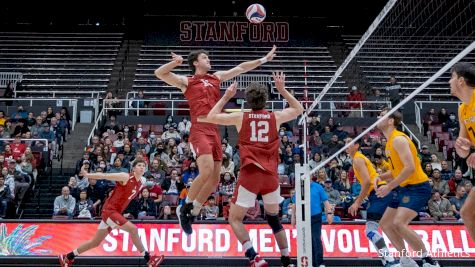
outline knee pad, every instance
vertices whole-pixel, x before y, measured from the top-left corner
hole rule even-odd
[[[278,214],[266,214],[267,220],[269,225],[273,231],[274,234],[276,234],[283,230],[283,227],[280,221]]]

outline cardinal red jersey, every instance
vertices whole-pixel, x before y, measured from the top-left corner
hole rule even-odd
[[[103,212],[106,211],[115,211],[121,213],[124,211],[131,201],[131,200],[135,198],[140,191],[145,181],[141,177],[138,181],[132,173],[130,173],[129,178],[126,184],[122,185],[120,182],[116,182],[115,188],[112,191],[110,197],[106,201],[103,208]]]
[[[190,113],[192,125],[190,132],[196,131],[199,127],[204,130],[211,129],[217,132],[217,126],[214,124],[197,122],[197,117],[202,116],[206,116],[220,99],[220,80],[215,75],[209,74],[203,75],[194,75],[188,78],[188,85],[184,95],[188,101],[190,108]]]
[[[239,145],[241,161],[241,168],[245,167],[249,164],[254,164],[256,163],[263,167],[266,171],[277,176],[279,138],[277,132],[275,114],[267,111],[268,110],[257,110],[259,111],[245,112],[243,115],[242,125],[239,134]]]

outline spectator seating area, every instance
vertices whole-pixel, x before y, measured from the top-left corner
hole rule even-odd
[[[105,92],[111,75],[114,63],[121,45],[123,34],[119,33],[46,33],[24,32],[1,32],[0,37],[0,72],[18,72],[23,73],[23,87],[16,90],[22,90],[78,92],[85,91]]]
[[[139,60],[133,87],[135,91],[141,90],[148,91],[152,90],[162,92],[164,97],[168,97],[170,93],[175,94],[177,98],[182,98],[181,93],[176,88],[169,86],[162,81],[158,80],[154,75],[155,69],[171,60],[171,51],[184,57],[184,63],[174,71],[178,74],[189,75],[190,71],[186,61],[186,57],[190,51],[198,49],[206,49],[209,53],[212,67],[212,71],[231,69],[242,62],[257,59],[265,55],[270,51],[270,47],[264,47],[260,48],[254,47],[212,46],[203,47],[187,46],[165,46],[143,45],[140,52]],[[305,61],[307,64],[307,82],[309,94],[320,92],[336,70],[337,66],[331,56],[326,46],[318,47],[278,47],[277,56],[272,62],[267,63],[256,69],[246,74],[253,74],[270,75],[272,71],[285,71],[286,75],[286,85],[289,90],[294,89],[297,96],[302,96],[305,85]],[[340,88],[345,90],[347,87],[344,81],[340,79],[335,83],[335,88]]]
[[[389,85],[389,76],[395,76],[405,95],[410,93],[428,79],[444,65],[472,42],[472,38],[458,38],[443,36],[413,36],[410,40],[384,39],[370,38],[358,53],[356,58],[363,72],[368,79],[373,89],[383,89]],[[445,99],[449,98],[447,81],[450,79],[450,73],[448,72],[429,85],[422,93],[427,94],[432,94],[436,99],[438,95],[445,95],[438,98]],[[349,49],[353,48],[362,36],[348,35],[342,36]],[[462,60],[475,63],[475,52],[473,51]],[[447,51],[442,53],[439,51]]]

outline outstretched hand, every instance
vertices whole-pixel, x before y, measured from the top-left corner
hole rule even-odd
[[[266,55],[267,61],[272,61],[276,54],[276,52],[275,54],[277,48],[276,45],[273,45],[273,47],[270,52]]]
[[[224,97],[228,100],[232,98],[233,98],[237,91],[237,83],[235,80],[226,90],[224,94]]]
[[[281,93],[282,92],[285,90],[285,74],[282,72],[273,72],[272,74],[275,84],[276,89]]]
[[[172,61],[173,61],[178,64],[182,64],[183,62],[183,57],[172,52],[171,53],[172,57]]]
[[[87,177],[88,173],[89,174],[86,169],[83,163],[83,167],[82,165],[79,175],[79,176],[86,177]]]

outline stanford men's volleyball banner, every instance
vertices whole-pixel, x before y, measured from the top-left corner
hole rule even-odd
[[[233,234],[231,228],[228,224],[193,224],[194,232],[190,237],[180,231],[179,224],[159,224],[151,223],[143,224],[137,223],[142,241],[146,248],[152,252],[158,252],[167,256],[201,256],[214,257],[243,256],[242,247]],[[93,236],[97,229],[98,223],[70,223],[47,222],[43,223],[0,223],[0,247],[1,255],[56,255],[68,252]],[[458,258],[475,258],[475,244],[470,238],[463,225],[412,225],[435,257]],[[334,225],[324,225],[322,235],[325,257],[377,257],[376,251],[370,246],[366,237],[363,224],[336,224]],[[100,246],[84,254],[88,256],[137,256],[138,254],[127,233],[121,230],[113,230]],[[263,257],[279,256],[278,248],[274,241],[272,231],[264,224],[249,224],[245,226],[249,229],[255,247]],[[285,224],[286,233],[290,241],[289,249],[292,256],[296,256],[296,245],[297,231]],[[390,250],[394,252],[394,248],[389,244]]]

